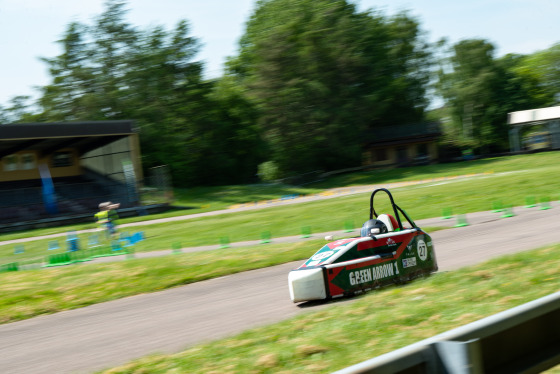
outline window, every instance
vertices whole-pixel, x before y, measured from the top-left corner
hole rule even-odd
[[[68,151],[64,151],[62,152],[57,152],[53,154],[52,159],[52,165],[54,168],[59,167],[65,167],[72,166],[73,162],[73,160],[72,153]]]
[[[30,170],[36,168],[36,166],[35,155],[31,153],[27,153],[21,155],[20,159],[22,167],[22,170]]]
[[[18,159],[16,155],[10,155],[3,158],[4,171],[14,171],[18,169]]]
[[[376,161],[383,161],[387,160],[387,153],[385,148],[378,148],[380,149],[376,149]]]
[[[405,146],[401,146],[397,147],[397,160],[398,164],[404,164],[408,163],[409,159],[408,154],[408,148]]]
[[[426,143],[422,143],[417,145],[417,156],[427,156],[428,154],[428,144]]]

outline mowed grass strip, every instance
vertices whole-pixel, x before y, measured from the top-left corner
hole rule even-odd
[[[310,201],[298,204],[184,220],[120,229],[127,232],[143,231],[148,240],[136,244],[137,252],[171,249],[178,242],[184,247],[219,244],[222,238],[226,238],[231,242],[260,239],[263,233],[270,233],[271,238],[301,234],[302,227],[309,227],[313,233],[342,230],[349,221],[357,228],[369,217],[369,192],[323,200]],[[560,162],[551,163],[554,156],[559,157],[559,152],[545,154],[517,156],[495,161],[505,171],[463,179],[455,179],[427,183],[391,189],[397,204],[408,212],[413,220],[435,217],[441,217],[444,210],[449,208],[456,214],[492,210],[497,201],[502,205],[523,206],[528,196],[533,196],[538,202],[542,198],[560,200]],[[14,245],[0,246],[0,264],[29,259],[38,259],[52,252],[47,250],[49,240],[45,239],[24,243],[25,253],[14,254]],[[392,212],[385,196],[381,193],[376,203],[377,212]],[[87,246],[89,234],[80,234],[82,246]],[[64,250],[64,237],[58,239]],[[519,170],[509,170],[512,165],[517,165]],[[490,161],[482,160],[485,165],[493,165]]]
[[[279,244],[268,244],[256,247],[236,248],[202,252],[177,254],[153,258],[139,259],[132,259],[109,263],[84,263],[45,269],[0,273],[0,323],[6,323],[29,318],[43,314],[50,314],[138,294],[157,291],[230,274],[306,259],[324,244],[325,240],[310,240],[301,243]]]
[[[351,302],[334,302],[327,308],[306,313],[286,321],[269,326],[248,331],[231,338],[193,347],[177,354],[149,356],[119,367],[104,371],[104,374],[177,373],[327,373],[338,370],[519,305],[560,290],[560,245],[499,258],[480,265],[451,272],[438,273],[402,286],[371,292]]]

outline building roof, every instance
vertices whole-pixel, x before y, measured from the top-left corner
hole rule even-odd
[[[0,158],[24,150],[37,150],[44,154],[51,153],[64,148],[75,148],[82,154],[128,136],[136,132],[133,121],[129,120],[122,121],[98,121],[63,123],[38,123],[6,124],[0,125]]]
[[[560,119],[560,106],[553,106],[555,107],[550,107],[519,111],[508,113],[508,125],[514,125],[535,124],[541,122]]]

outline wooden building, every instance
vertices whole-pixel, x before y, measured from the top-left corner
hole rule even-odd
[[[375,166],[400,166],[426,164],[436,162],[438,158],[438,152],[437,141],[441,134],[438,123],[421,123],[415,124],[393,126],[376,130],[369,133],[364,152],[364,164]]]

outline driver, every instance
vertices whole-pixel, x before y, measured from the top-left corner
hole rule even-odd
[[[365,237],[377,235],[385,233],[389,232],[388,231],[387,226],[381,220],[375,219],[371,219],[367,221],[366,221],[363,225],[360,232],[361,237]]]

